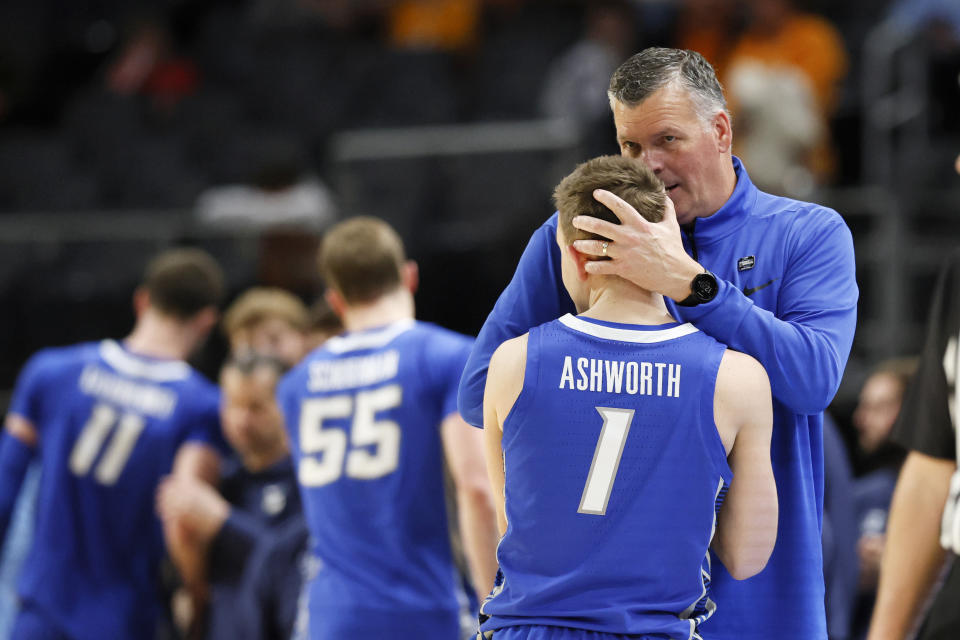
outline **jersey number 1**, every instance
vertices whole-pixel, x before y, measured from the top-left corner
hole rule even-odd
[[[302,405],[299,428],[301,455],[297,476],[304,487],[319,487],[335,481],[344,473],[344,459],[346,458],[345,472],[348,477],[360,479],[375,479],[391,473],[398,466],[401,429],[394,421],[376,419],[376,413],[400,407],[402,397],[402,388],[395,384],[351,395],[346,394],[305,400]],[[351,430],[352,449],[347,454],[347,434],[341,429],[324,427],[324,420],[348,417],[353,416]]]
[[[102,485],[113,485],[117,480],[124,467],[145,424],[144,417],[131,413],[120,414],[112,407],[102,403],[94,406],[93,412],[85,424],[72,450],[69,461],[69,468],[76,476],[83,476],[88,474],[93,463],[112,430],[113,436],[93,474],[95,479]]]
[[[595,407],[603,419],[601,431],[578,509],[579,513],[598,515],[604,515],[616,476],[627,437],[634,414],[634,410],[603,407]]]

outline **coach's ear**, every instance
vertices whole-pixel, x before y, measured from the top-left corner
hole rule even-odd
[[[714,117],[712,123],[712,129],[716,139],[718,153],[728,153],[732,147],[733,134],[731,121],[729,116],[726,112],[721,110]]]
[[[331,286],[326,289],[324,296],[330,307],[339,318],[343,319],[347,305],[345,300],[341,293]]]
[[[401,275],[404,287],[409,290],[411,294],[415,294],[419,285],[419,271],[417,263],[412,260],[408,260],[404,263]]]

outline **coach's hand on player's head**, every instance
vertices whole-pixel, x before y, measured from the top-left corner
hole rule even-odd
[[[618,225],[590,216],[573,217],[573,225],[583,231],[594,233],[611,240],[604,251],[603,242],[598,240],[576,240],[573,247],[582,253],[593,256],[606,256],[610,260],[598,260],[587,262],[587,273],[620,276],[649,291],[660,293],[677,301],[685,299],[690,293],[690,284],[694,277],[705,270],[684,251],[673,202],[667,197],[663,220],[656,224],[646,220],[627,202],[607,190],[599,189],[594,192],[595,199],[609,208],[622,223]]]

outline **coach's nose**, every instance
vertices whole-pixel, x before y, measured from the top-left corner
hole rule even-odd
[[[640,158],[644,163],[655,175],[659,175],[664,169],[663,153],[659,150],[654,148],[645,148],[640,155]]]

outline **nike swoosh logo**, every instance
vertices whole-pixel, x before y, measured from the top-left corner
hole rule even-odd
[[[772,279],[767,282],[758,286],[750,288],[746,287],[743,288],[743,293],[745,296],[749,296],[758,291],[767,287],[773,283],[777,279]]]

